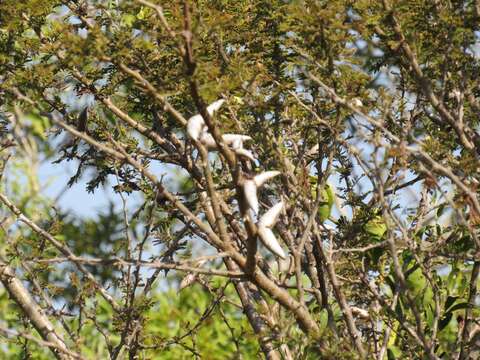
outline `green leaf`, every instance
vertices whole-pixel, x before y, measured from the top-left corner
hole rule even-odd
[[[449,312],[454,312],[454,311],[468,308],[470,306],[469,303],[465,302],[461,303],[459,303],[451,307],[448,311]]]
[[[423,274],[420,268],[418,268],[411,273],[410,273],[406,280],[407,286],[410,291],[416,296],[425,291],[425,288],[427,284],[427,280]]]
[[[444,203],[442,203],[437,210],[437,217],[440,218],[444,213],[446,208],[446,204]]]
[[[125,26],[129,27],[133,27],[132,26],[137,19],[136,16],[135,16],[131,14],[124,14],[122,17],[122,22]]]
[[[453,315],[452,312],[448,312],[439,322],[438,326],[438,330],[440,331],[444,329],[449,323],[452,318]]]
[[[136,17],[141,20],[148,18],[148,16],[152,13],[150,8],[146,7],[141,7],[141,8]]]
[[[42,140],[46,140],[46,129],[48,129],[50,125],[50,122],[48,118],[39,115],[34,113],[32,113],[27,116],[27,118],[31,123],[31,129],[34,135],[39,136]]]
[[[404,318],[403,317],[403,312],[404,314],[402,306],[401,301],[398,301],[395,308],[395,313],[397,314],[397,318],[400,319]]]
[[[364,230],[375,239],[381,239],[385,233],[387,229],[387,227],[382,217],[377,215],[372,219],[367,222],[364,226]]]
[[[448,296],[445,302],[445,310],[448,311],[449,309],[455,302],[459,297],[457,296]]]
[[[330,217],[332,209],[335,199],[335,195],[332,187],[327,183],[321,191],[321,197],[318,209],[318,216],[322,222],[326,220]],[[314,175],[310,177],[311,185],[311,191],[313,200],[317,199],[316,198],[316,193],[317,179]]]
[[[387,350],[387,356],[388,360],[399,359],[402,357],[402,351],[397,346],[393,345],[391,346],[389,346]]]
[[[55,239],[61,242],[65,242],[66,237],[65,236],[64,234],[58,234],[54,236]]]

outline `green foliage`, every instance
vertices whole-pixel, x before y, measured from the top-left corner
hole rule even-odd
[[[20,222],[1,205],[0,260],[11,264],[57,327],[77,340],[68,344],[88,358],[109,358],[127,334],[146,347],[130,355],[124,346],[120,357],[163,359],[202,357],[211,359],[259,358],[261,346],[241,306],[233,284],[205,275],[193,286],[176,294],[177,272],[137,269],[137,259],[169,264],[219,250],[190,218],[177,208],[179,203],[207,224],[206,207],[215,207],[200,154],[186,135],[178,114],[186,118],[198,112],[197,101],[208,103],[223,96],[228,102],[213,118],[218,131],[248,134],[258,162],[231,169],[219,152],[211,156],[210,170],[225,217],[208,225],[217,236],[225,223],[233,248],[246,257],[246,242],[254,228],[237,235],[245,226],[245,218],[238,208],[237,175],[276,169],[282,172],[281,179],[258,192],[262,206],[282,198],[288,205],[274,233],[293,256],[291,265],[265,258],[257,266],[273,284],[263,288],[244,278],[254,309],[268,324],[267,338],[275,345],[287,344],[297,358],[356,358],[352,330],[339,304],[342,294],[347,304],[367,311],[368,320],[354,313],[354,322],[369,356],[381,345],[390,328],[386,358],[424,358],[425,346],[404,327],[421,332],[428,343],[431,339],[436,357],[460,352],[462,317],[479,318],[479,307],[468,305],[478,248],[478,138],[479,8],[472,2],[335,0],[331,1],[191,0],[188,20],[181,2],[165,1],[156,9],[134,1],[91,1],[7,0],[0,2],[0,130],[2,173],[1,189],[20,210],[78,256],[103,260],[83,265],[113,297],[121,309],[115,312],[75,265],[43,237]],[[67,184],[72,187],[84,176],[88,177],[87,191],[94,193],[103,185],[127,199],[133,194],[144,202],[136,208],[123,211],[113,205],[84,219],[51,207],[55,203],[45,195],[37,174],[41,162],[75,161],[77,171]],[[292,310],[269,292],[274,287],[302,304],[321,329],[323,344],[305,335]],[[0,351],[3,358],[50,358],[51,352],[22,337],[6,340]],[[38,335],[1,289],[0,309],[9,328]],[[58,117],[90,139],[90,143],[69,135],[53,121]],[[307,208],[318,196],[320,200],[315,223],[306,231]],[[54,306],[69,312],[62,323],[43,296],[51,296]],[[177,196],[177,203],[160,196],[159,184]],[[120,161],[100,149],[104,145],[124,156]],[[335,188],[326,182],[317,190],[318,178],[333,180]],[[336,223],[335,230],[323,231],[326,220]],[[226,265],[219,261],[208,264],[223,271]],[[189,64],[188,55],[190,35],[193,64]],[[157,176],[157,182],[146,176],[146,169]],[[335,219],[334,202],[342,216]],[[165,100],[179,113],[168,111]],[[128,164],[125,154],[140,166]],[[474,145],[467,146],[460,133]],[[138,333],[131,323],[140,324]]]
[[[179,294],[173,290],[159,294],[152,300],[155,305],[151,307],[145,315],[146,326],[144,335],[148,344],[157,346],[158,350],[150,352],[153,359],[188,359],[195,353],[213,359],[234,359],[241,355],[247,358],[255,358],[259,350],[255,337],[241,310],[226,300],[234,294],[232,285],[226,288],[222,297],[219,302],[212,302],[213,298],[211,294],[199,285],[183,289]],[[221,292],[224,286],[219,282],[215,285]],[[172,338],[177,340],[170,342]]]
[[[326,184],[322,190],[321,188],[321,193],[320,202],[318,208],[318,215],[321,223],[330,218],[331,212],[334,204],[335,198],[334,190],[330,184]],[[312,199],[315,200],[317,191],[317,179],[314,175],[310,177]]]
[[[382,217],[378,215],[376,215],[370,220],[366,222],[364,226],[364,230],[371,236],[371,239],[379,241],[383,236],[387,230],[387,227]]]

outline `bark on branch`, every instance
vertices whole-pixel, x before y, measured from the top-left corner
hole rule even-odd
[[[54,327],[48,318],[44,315],[42,310],[30,295],[28,291],[23,285],[21,281],[15,276],[15,271],[9,266],[0,260],[0,280],[10,295],[13,300],[21,309],[24,314],[30,321],[43,339],[50,344],[48,346],[57,359],[68,359],[79,358],[80,356],[69,351],[62,338],[55,330]]]

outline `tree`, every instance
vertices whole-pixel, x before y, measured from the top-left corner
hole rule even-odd
[[[479,148],[478,29],[480,6],[477,1],[252,1],[207,0],[174,2],[126,1],[27,1],[22,3],[6,0],[0,6],[0,46],[3,182],[0,198],[3,208],[0,278],[5,289],[0,304],[10,312],[0,328],[9,345],[0,349],[8,356],[74,358],[255,358],[259,352],[267,359],[387,358],[472,359],[479,356],[478,291],[480,259],[478,183]],[[88,219],[77,219],[71,214],[51,210],[53,202],[38,189],[34,163],[75,161],[79,169],[68,185],[90,175],[87,191],[94,192],[102,185],[112,186],[122,207]],[[133,192],[144,200],[138,207],[129,204]]]

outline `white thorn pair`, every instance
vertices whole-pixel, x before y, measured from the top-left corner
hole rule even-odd
[[[222,141],[228,146],[232,146],[233,148],[238,147],[243,147],[243,142],[251,140],[251,137],[246,135],[232,134],[222,134]],[[199,140],[208,150],[214,150],[218,148],[217,144],[214,139],[212,135],[206,130],[201,133]]]
[[[196,114],[189,119],[187,123],[187,132],[190,137],[194,140],[199,141],[201,135],[206,125],[203,118],[200,114]],[[220,108],[225,101],[223,98],[214,102],[207,107],[207,113],[211,116]]]
[[[253,162],[257,161],[256,160],[251,151],[243,148],[243,141],[252,140],[250,136],[245,136],[249,138],[247,139],[235,139],[232,143],[232,148],[237,155],[245,157],[249,159]]]
[[[281,201],[268,210],[260,219],[257,224],[258,236],[265,246],[273,253],[283,259],[287,258],[284,252],[273,233],[272,228],[275,224],[283,208],[283,202]],[[249,207],[257,215],[259,211],[259,205],[257,191],[268,180],[280,174],[280,171],[266,171],[250,179],[244,181],[243,188],[245,199]],[[218,146],[213,137],[208,131],[203,117],[199,114],[191,117],[187,123],[187,133],[191,139],[201,142],[208,150],[217,150]],[[231,146],[232,150],[239,156],[244,156],[252,161],[256,161],[253,155],[249,150],[243,148],[243,143],[252,139],[249,136],[236,134],[223,134],[222,139],[226,146]],[[207,113],[211,116],[220,108],[225,101],[223,98],[214,102],[207,107]],[[198,274],[188,274],[182,281],[180,285],[180,290],[188,286],[196,280]]]
[[[194,141],[199,141],[209,150],[218,150],[218,146],[213,136],[209,133],[203,118],[199,113],[190,118],[187,123],[187,133]],[[249,136],[236,134],[222,134],[222,140],[227,146],[231,146],[234,152],[239,156],[246,157],[255,163],[255,158],[251,151],[243,148],[243,143],[253,139]],[[224,99],[220,99],[211,104],[207,108],[207,113],[211,116],[220,108],[225,101]]]
[[[222,134],[222,140],[225,145],[230,146],[237,155],[245,157],[254,162],[256,161],[252,153],[248,150],[243,148],[243,143],[252,139],[250,136],[237,134]],[[218,150],[218,147],[212,135],[205,130],[200,136],[200,142],[209,150]]]
[[[254,213],[258,215],[259,207],[259,203],[257,193],[258,189],[267,181],[272,178],[280,174],[280,171],[267,171],[257,175],[251,179],[247,179],[244,181],[243,188],[245,198],[247,203]]]
[[[273,253],[283,259],[287,257],[286,256],[282,248],[276,238],[272,230],[272,228],[276,223],[284,205],[282,200],[267,211],[260,219],[257,224],[257,229],[258,235],[260,239],[267,248]]]

